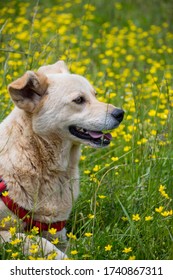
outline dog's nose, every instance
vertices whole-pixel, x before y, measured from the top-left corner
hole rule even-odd
[[[119,123],[123,120],[124,115],[124,111],[121,109],[117,108],[113,110],[111,114]]]

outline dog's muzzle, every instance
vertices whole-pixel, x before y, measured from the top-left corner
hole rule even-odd
[[[109,145],[112,138],[112,136],[108,131],[108,133],[100,131],[101,130],[89,130],[85,128],[74,125],[73,125],[69,127],[69,129],[70,133],[77,138],[78,138],[82,140],[92,146],[97,147],[103,147]],[[124,116],[124,112],[122,109],[116,108],[110,113],[109,112],[109,116],[111,116],[114,118],[113,125],[111,125],[111,127],[106,130],[109,130],[118,127],[121,122],[122,121]]]

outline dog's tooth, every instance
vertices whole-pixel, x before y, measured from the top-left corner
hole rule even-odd
[[[76,127],[77,131],[85,134],[88,134],[88,131],[85,129],[80,127]]]
[[[84,132],[82,131],[83,129],[79,127],[78,128],[77,126],[77,130],[80,132]]]

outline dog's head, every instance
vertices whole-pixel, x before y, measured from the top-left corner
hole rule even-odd
[[[41,136],[48,137],[52,134],[57,135],[63,140],[68,139],[75,143],[83,143],[91,146],[98,147],[107,146],[110,142],[112,134],[101,132],[117,128],[123,119],[124,111],[110,104],[102,103],[97,100],[95,91],[91,84],[83,77],[75,74],[70,74],[67,67],[63,61],[59,61],[53,65],[43,66],[36,72],[28,71],[20,78],[10,84],[8,88],[13,101],[19,108],[30,114],[32,121],[32,126],[35,133]]]

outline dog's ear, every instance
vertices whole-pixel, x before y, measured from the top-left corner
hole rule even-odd
[[[51,65],[47,65],[43,66],[38,69],[38,73],[44,73],[45,75],[48,74],[65,73],[69,73],[68,67],[67,66],[64,61],[57,61],[56,63]]]
[[[10,94],[12,99],[16,105],[17,106],[21,109],[26,110],[24,111],[32,113],[36,107],[39,103],[41,99],[46,93],[48,85],[47,77],[44,74],[40,73],[36,73],[32,71],[27,71],[24,75],[13,82],[8,86],[8,90]]]

